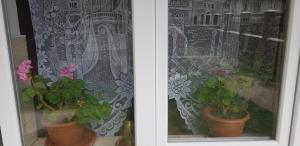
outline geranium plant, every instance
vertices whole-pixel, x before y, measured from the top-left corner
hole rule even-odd
[[[243,90],[246,89],[251,86],[252,82],[251,79],[243,76],[228,75],[226,76],[224,71],[220,70],[215,76],[208,79],[205,85],[201,87],[196,91],[194,95],[195,99],[204,104],[208,106],[213,110],[213,114],[218,117],[226,119],[237,119],[244,116],[246,112],[248,106],[248,102],[245,98],[241,97],[238,93]]]
[[[57,81],[53,81],[47,77],[40,75],[32,75],[31,72],[32,67],[30,60],[24,60],[19,66],[17,72],[19,79],[25,81],[30,80],[30,86],[23,89],[21,95],[23,100],[28,101],[36,100],[36,108],[45,110],[47,120],[54,123],[64,123],[73,121],[77,121],[82,124],[85,124],[91,121],[96,121],[101,120],[110,115],[111,111],[111,106],[106,103],[99,103],[99,102],[93,91],[87,89],[84,81],[79,79],[75,79],[74,74],[76,67],[75,65],[71,64],[61,69],[61,77]]]

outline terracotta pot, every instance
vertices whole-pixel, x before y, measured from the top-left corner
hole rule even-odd
[[[83,137],[84,136],[85,128],[78,123],[76,122],[65,123],[61,124],[57,124],[51,123],[47,121],[43,121],[44,126],[47,128],[48,134],[48,140],[55,146],[83,146],[85,141]]]
[[[209,131],[211,136],[222,137],[238,137],[243,133],[245,124],[250,118],[250,115],[248,111],[246,115],[246,116],[242,118],[238,119],[230,120],[220,118],[213,115],[212,114],[213,109],[209,107],[205,107],[207,108],[204,108],[203,112],[206,119],[209,127]]]

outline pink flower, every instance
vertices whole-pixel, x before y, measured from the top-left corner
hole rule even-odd
[[[32,68],[31,64],[31,60],[25,60],[18,66],[17,73],[18,76],[20,77],[18,78],[25,81],[31,79],[30,71]]]
[[[226,74],[225,70],[221,69],[217,69],[219,70],[216,70],[216,75],[220,76],[224,76]]]
[[[62,68],[60,72],[60,73],[62,77],[66,77],[70,79],[74,79],[74,74],[76,67],[77,66],[73,64],[69,64],[68,66]]]

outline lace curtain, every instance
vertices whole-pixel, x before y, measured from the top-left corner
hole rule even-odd
[[[113,108],[111,116],[107,119],[103,121],[91,123],[91,127],[100,135],[106,135],[110,136],[115,134],[119,130],[127,116],[129,110],[132,106],[133,92],[132,51],[132,36],[131,9],[129,0],[29,0],[30,9],[34,31],[35,39],[37,48],[38,68],[38,72],[55,80],[59,75],[59,70],[64,66],[68,64],[76,64],[77,68],[76,73],[76,77],[80,79],[84,79],[87,83],[90,89],[101,92],[103,96],[99,97],[99,102],[105,101],[110,103]]]

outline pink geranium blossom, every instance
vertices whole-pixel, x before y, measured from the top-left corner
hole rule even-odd
[[[31,60],[25,60],[18,66],[17,73],[18,76],[20,77],[18,78],[25,81],[31,79],[30,71],[32,68],[31,64]]]
[[[74,73],[76,69],[76,65],[72,64],[70,64],[67,66],[62,68],[60,73],[62,77],[68,77],[66,78],[74,79]]]
[[[220,76],[224,76],[226,74],[225,70],[221,69],[217,69],[219,70],[216,70],[216,75]]]

